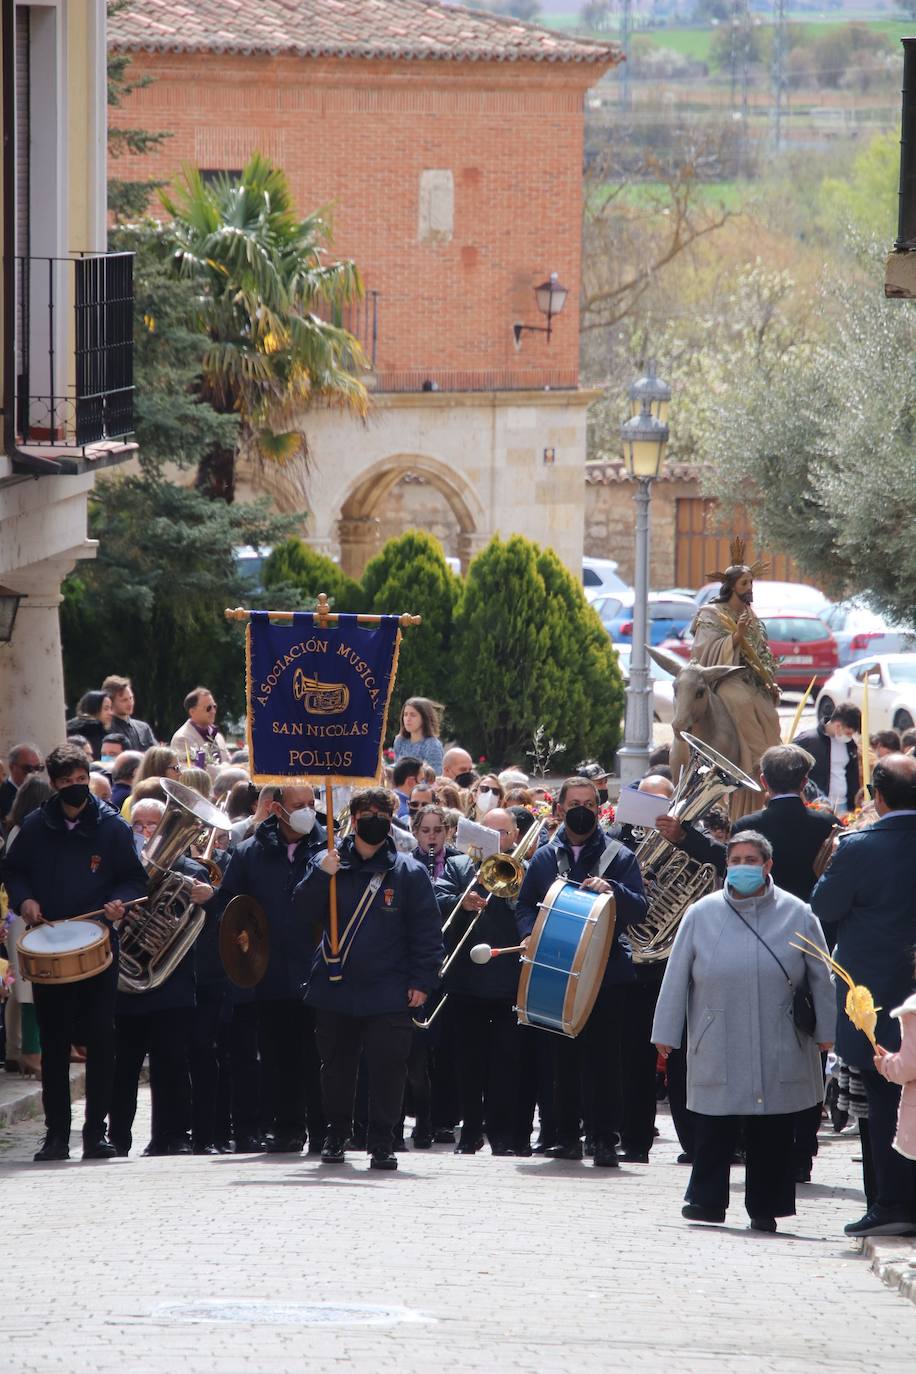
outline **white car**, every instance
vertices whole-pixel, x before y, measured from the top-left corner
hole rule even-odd
[[[582,578],[584,593],[587,601],[591,602],[597,597],[616,592],[628,592],[632,590],[617,573],[618,563],[614,560],[599,559],[590,557],[582,557]]]
[[[861,658],[846,666],[838,669],[827,679],[816,700],[815,709],[819,722],[831,714],[834,706],[849,703],[861,709],[866,679],[868,684],[868,723],[870,733],[892,728],[901,731],[912,728],[916,719],[916,654],[892,654]]]
[[[754,610],[760,615],[759,607],[771,608],[775,612],[820,615],[829,605],[827,597],[818,589],[808,584],[755,579],[753,587]],[[696,602],[702,607],[719,594],[721,583],[717,581],[705,584],[696,594]]]
[[[673,718],[674,698],[674,676],[669,673],[650,657],[649,664],[653,693],[653,715],[655,721],[665,724],[670,724]],[[618,657],[625,685],[629,682],[629,669],[632,645],[615,643],[612,646]]]

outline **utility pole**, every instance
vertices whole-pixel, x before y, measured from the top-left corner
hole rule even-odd
[[[629,111],[631,103],[630,76],[630,58],[632,22],[632,0],[622,0],[620,31],[620,39],[624,55],[624,61],[622,65],[622,71],[620,105],[622,111]]]
[[[783,102],[786,85],[785,61],[786,57],[786,19],[785,0],[775,0],[775,23],[772,76],[773,86],[773,105],[772,138],[773,150],[777,153],[781,152],[782,136]]]

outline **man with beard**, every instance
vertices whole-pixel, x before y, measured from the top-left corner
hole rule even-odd
[[[615,935],[599,993],[586,1026],[577,1038],[554,1037],[556,1108],[558,1144],[545,1152],[552,1158],[572,1160],[583,1158],[580,1129],[584,1101],[588,1106],[596,1167],[618,1167],[616,1139],[621,1129],[621,1055],[627,1004],[621,989],[635,980],[625,936],[626,928],[645,919],[647,906],[637,859],[618,841],[607,838],[597,825],[599,802],[597,786],[589,779],[574,777],[564,780],[558,795],[557,814],[562,823],[549,843],[542,846],[532,857],[519,896],[516,917],[519,934],[526,943],[547,893],[558,876],[580,883],[583,888],[597,893],[613,892],[616,900]]]
[[[764,627],[752,610],[754,577],[763,568],[758,564],[749,566],[743,562],[744,542],[736,538],[731,545],[732,564],[723,572],[709,574],[722,579],[718,597],[700,609],[690,628],[693,634],[692,659],[704,667],[724,665],[743,669],[724,678],[715,690],[735,723],[740,749],[737,765],[753,779],[759,774],[761,758],[766,749],[782,742],[776,704],[780,696],[775,683],[776,662],[769,648]],[[758,806],[757,795],[741,788],[732,795],[731,813],[733,821]],[[671,753],[671,764],[675,777],[688,762],[689,750],[684,740],[675,737]]]

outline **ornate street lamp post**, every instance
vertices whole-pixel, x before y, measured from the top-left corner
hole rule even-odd
[[[670,387],[655,375],[654,365],[650,364],[646,375],[630,387],[631,417],[620,428],[627,471],[636,481],[636,538],[632,646],[626,708],[624,744],[618,753],[622,786],[636,781],[646,772],[652,745],[651,683],[648,651],[648,615],[651,483],[659,477],[670,432],[665,420],[671,395]]]

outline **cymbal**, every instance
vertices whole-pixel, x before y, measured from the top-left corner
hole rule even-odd
[[[219,953],[224,968],[231,981],[241,988],[255,987],[262,979],[267,969],[270,955],[268,922],[264,910],[256,900],[247,895],[238,895],[229,902],[221,918],[219,938]]]

